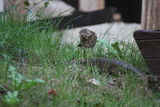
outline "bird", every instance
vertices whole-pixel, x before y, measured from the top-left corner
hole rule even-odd
[[[103,57],[99,57],[97,58],[93,58],[85,59],[83,58],[79,60],[73,60],[70,62],[74,63],[81,62],[79,63],[86,65],[87,63],[85,62],[89,62],[92,66],[96,66],[101,70],[99,71],[104,72],[106,68],[110,71],[109,72],[113,73],[112,71],[119,66],[121,66],[123,68],[130,70],[139,75],[143,75],[143,72],[140,70],[127,63],[125,63],[125,62],[114,59],[107,58]],[[83,29],[79,31],[80,41],[80,45],[79,43],[78,47],[90,48],[92,48],[96,45],[97,37],[96,33],[88,29]]]
[[[80,42],[78,46],[78,47],[91,48],[92,48],[96,45],[97,37],[96,33],[88,29],[83,29],[79,31]]]

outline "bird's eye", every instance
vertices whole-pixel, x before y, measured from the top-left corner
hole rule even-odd
[[[93,33],[92,31],[92,35],[95,35],[94,31]]]

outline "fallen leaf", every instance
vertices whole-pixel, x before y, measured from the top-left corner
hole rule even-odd
[[[56,90],[50,89],[48,92],[48,94],[53,94],[54,96],[58,96],[58,92]]]

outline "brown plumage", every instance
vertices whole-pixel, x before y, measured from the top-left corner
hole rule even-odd
[[[78,47],[90,48],[93,48],[96,44],[97,37],[95,33],[93,31],[86,29],[82,29],[82,31],[81,29],[79,33],[80,39],[80,45],[79,43]]]

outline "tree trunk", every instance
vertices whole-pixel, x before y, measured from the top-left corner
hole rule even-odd
[[[142,26],[144,30],[160,30],[160,0],[143,0],[142,7],[142,16],[141,20]]]

